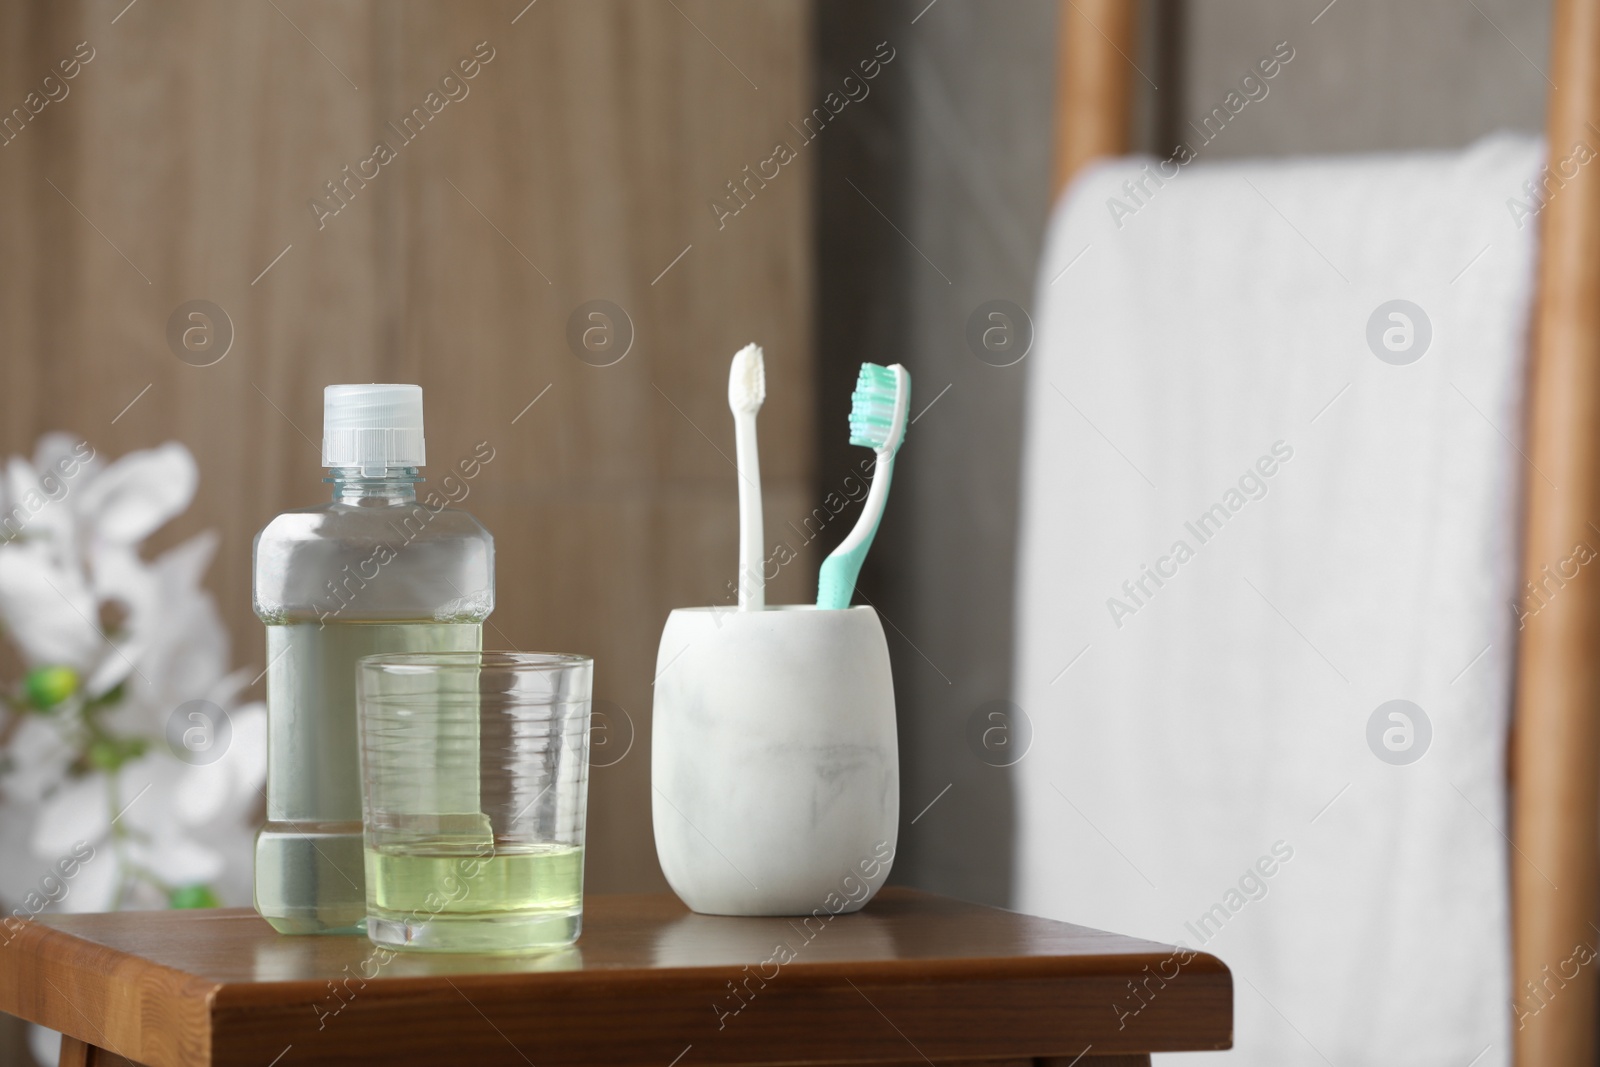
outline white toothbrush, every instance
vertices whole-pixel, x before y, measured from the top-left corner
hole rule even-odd
[[[729,404],[735,420],[740,524],[738,606],[741,611],[764,609],[764,539],[762,501],[756,428],[756,416],[765,398],[766,390],[763,349],[757,344],[748,344],[733,356],[729,380]]]

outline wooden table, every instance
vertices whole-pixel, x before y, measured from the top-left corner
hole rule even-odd
[[[585,933],[573,949],[531,958],[389,954],[359,937],[280,937],[249,910],[179,911],[42,917],[15,928],[0,952],[0,1010],[64,1031],[63,1064],[233,1065],[288,1067],[304,1064],[678,1065],[888,1064],[1130,1065],[1148,1063],[1148,1052],[1228,1048],[1231,1044],[1232,986],[1229,970],[1213,956],[892,887],[858,914],[805,920],[707,917],[691,913],[671,895],[595,896],[586,900]]]

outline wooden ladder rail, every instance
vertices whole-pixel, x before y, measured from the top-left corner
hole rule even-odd
[[[1128,149],[1132,99],[1130,58],[1137,48],[1138,0],[1060,0],[1054,121],[1052,191],[1054,200],[1083,165],[1097,157],[1124,154]]]
[[[1575,968],[1580,948],[1600,953],[1600,584],[1585,573],[1528,619],[1518,646],[1510,775],[1513,850],[1508,861],[1512,891],[1513,1011],[1514,1062],[1520,1067],[1585,1067],[1596,1062],[1600,960]],[[1600,550],[1600,166],[1584,165],[1551,196],[1541,215],[1541,242],[1528,383],[1522,577],[1538,585],[1544,568],[1568,557],[1580,541]],[[1057,198],[1074,175],[1093,158],[1127,151],[1138,12],[1136,0],[1061,0],[1055,118],[1053,191]],[[1565,159],[1579,144],[1600,153],[1600,0],[1555,0],[1546,137],[1552,161]]]
[[[1517,1067],[1553,1067],[1595,1063],[1599,962],[1589,962],[1568,978],[1579,945],[1595,951],[1600,938],[1596,925],[1600,888],[1600,583],[1585,572],[1526,620],[1518,652],[1511,768],[1513,997],[1522,1006],[1512,1023]],[[1541,243],[1527,406],[1523,579],[1540,583],[1543,569],[1569,557],[1580,541],[1600,548],[1600,226],[1600,167],[1587,164],[1553,194],[1541,214]],[[1546,131],[1549,159],[1561,161],[1579,144],[1600,148],[1600,0],[1556,0],[1552,30],[1552,58]],[[1530,1001],[1530,986],[1543,992]]]

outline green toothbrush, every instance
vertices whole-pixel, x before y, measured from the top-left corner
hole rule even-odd
[[[849,607],[859,572],[877,531],[886,504],[895,456],[906,435],[911,382],[908,371],[899,364],[887,367],[864,362],[853,394],[849,421],[851,445],[875,449],[877,456],[872,484],[858,522],[842,543],[824,560],[819,574],[818,609],[841,609]]]

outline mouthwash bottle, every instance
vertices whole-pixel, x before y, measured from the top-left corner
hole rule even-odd
[[[330,503],[280,514],[257,535],[254,546],[254,610],[266,625],[268,732],[267,820],[255,843],[255,909],[281,933],[353,933],[363,929],[365,912],[360,768],[357,749],[356,661],[365,655],[393,652],[480,651],[483,620],[493,611],[493,538],[479,522],[436,491],[418,497],[419,468],[425,463],[421,387],[403,384],[329,385],[325,391],[323,459],[333,491]],[[464,460],[444,483],[454,500],[493,451]]]

